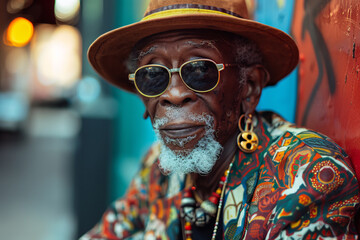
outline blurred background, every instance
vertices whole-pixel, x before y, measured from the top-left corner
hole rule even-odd
[[[76,239],[94,225],[100,218],[107,205],[125,192],[131,178],[137,170],[140,159],[154,140],[150,122],[142,118],[144,108],[139,99],[131,94],[119,90],[109,85],[96,74],[88,63],[86,53],[89,46],[99,35],[112,29],[138,21],[141,17],[147,5],[148,0],[0,0],[0,239],[68,240]],[[316,63],[315,55],[301,55],[301,62],[313,59],[315,63],[294,72],[276,86],[265,89],[258,110],[274,110],[290,121],[305,125],[306,122],[299,120],[304,113],[295,113],[301,106],[296,100],[302,96],[307,97],[297,79],[308,77],[307,73],[316,73]],[[257,20],[290,33],[293,20],[295,1],[303,10],[307,1],[275,0],[246,0],[249,8]],[[329,1],[321,1],[325,7]],[[346,81],[351,82],[353,78],[349,76]],[[357,45],[353,53],[358,52]],[[356,138],[360,136],[357,129]]]

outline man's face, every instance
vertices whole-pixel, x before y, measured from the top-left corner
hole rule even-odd
[[[238,67],[229,67],[221,71],[219,84],[215,89],[209,92],[203,93],[194,92],[185,85],[181,79],[179,73],[173,73],[167,90],[160,96],[151,98],[140,96],[145,105],[155,129],[159,134],[168,148],[175,152],[191,151],[196,147],[199,142],[209,131],[214,133],[215,139],[223,146],[227,141],[237,130],[237,125],[238,119],[241,113],[241,102],[244,96],[243,92],[239,85],[238,72]],[[230,64],[234,62],[234,51],[224,38],[220,39],[216,36],[214,32],[200,33],[185,31],[187,32],[166,33],[157,35],[147,39],[145,44],[142,45],[139,63],[139,66],[150,64],[162,64],[170,69],[180,67],[183,63],[193,59],[202,58],[210,59],[218,63]]]

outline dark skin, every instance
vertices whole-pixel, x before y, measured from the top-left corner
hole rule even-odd
[[[155,119],[164,117],[171,107],[179,108],[186,113],[202,114],[206,113],[214,118],[213,127],[215,131],[216,140],[223,146],[223,150],[211,172],[205,176],[195,173],[190,173],[190,180],[186,185],[194,185],[198,196],[203,200],[208,198],[217,187],[221,176],[228,167],[237,149],[236,139],[239,132],[238,127],[238,120],[241,114],[254,112],[259,100],[262,89],[269,79],[268,74],[262,65],[255,65],[247,68],[247,84],[240,86],[237,67],[229,67],[221,72],[219,85],[212,91],[205,93],[197,93],[188,88],[182,81],[178,73],[172,75],[170,84],[166,91],[158,97],[152,98],[145,97],[139,94],[146,107],[146,117],[148,114],[153,124]],[[219,63],[229,64],[235,62],[232,46],[230,45],[232,35],[220,34],[215,31],[194,31],[189,30],[158,34],[144,40],[138,45],[146,55],[139,60],[139,66],[150,64],[161,64],[171,68],[177,68],[187,61],[198,58],[207,58]],[[204,126],[185,117],[175,119],[168,123],[160,129],[160,135],[175,138],[182,138],[196,134],[195,138],[181,148],[172,144],[166,145],[175,152],[181,149],[192,150],[205,133]],[[211,44],[203,44],[207,41]]]

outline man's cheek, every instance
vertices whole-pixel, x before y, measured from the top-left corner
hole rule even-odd
[[[156,105],[157,103],[156,98],[153,98],[141,97],[142,100],[146,110],[145,110],[149,116],[151,120],[151,122],[154,122],[154,118],[156,117]]]

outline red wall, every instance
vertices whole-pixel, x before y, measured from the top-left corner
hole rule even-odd
[[[300,48],[299,82],[298,89],[298,101],[296,119],[296,123],[318,131],[327,135],[344,148],[351,158],[358,177],[360,180],[360,80],[360,1],[356,0],[296,0],[292,32]]]

